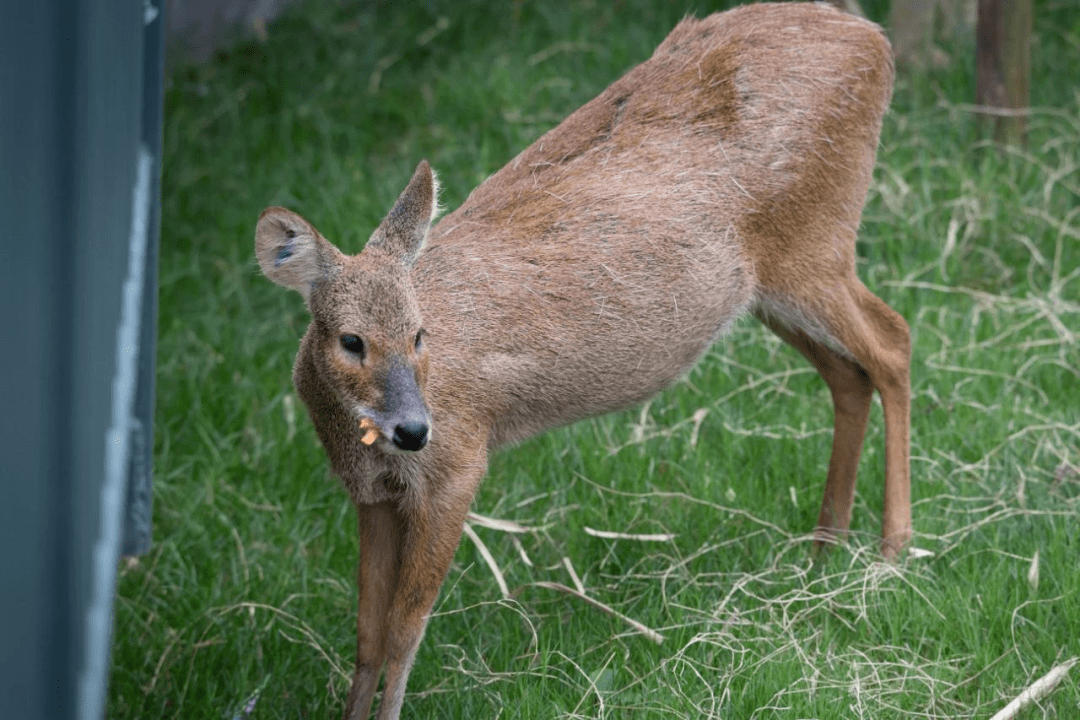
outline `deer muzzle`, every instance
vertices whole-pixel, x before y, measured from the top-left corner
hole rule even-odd
[[[396,362],[391,364],[387,374],[384,389],[385,411],[383,417],[383,429],[396,448],[406,451],[419,451],[425,447],[431,435],[431,418],[416,380],[414,371],[406,363]]]

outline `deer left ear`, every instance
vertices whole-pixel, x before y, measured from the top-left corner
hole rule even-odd
[[[419,256],[427,237],[428,231],[437,211],[438,182],[428,162],[424,160],[420,162],[407,186],[391,210],[365,246],[382,249],[399,258],[406,266],[411,266]]]

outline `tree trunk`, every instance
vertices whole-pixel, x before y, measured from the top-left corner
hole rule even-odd
[[[976,39],[976,104],[982,109],[985,125],[993,128],[995,140],[1002,143],[1023,145],[1026,141],[1026,119],[1029,103],[1030,59],[1030,41],[1032,25],[1032,0],[979,0]]]

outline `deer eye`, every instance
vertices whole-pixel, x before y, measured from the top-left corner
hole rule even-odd
[[[365,353],[365,347],[361,338],[355,335],[349,334],[340,335],[340,343],[343,349],[358,356],[363,360]]]
[[[414,343],[414,347],[416,351],[420,351],[422,344],[422,337],[427,333],[422,329],[416,333]]]

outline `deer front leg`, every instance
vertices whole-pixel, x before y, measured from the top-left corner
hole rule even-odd
[[[429,501],[402,514],[407,518],[404,526],[397,580],[386,621],[385,651],[386,663],[385,683],[377,717],[381,720],[397,720],[401,711],[408,677],[432,607],[447,573],[460,539],[475,483],[470,480],[464,483],[466,492],[456,492],[453,497]]]
[[[385,666],[386,678],[377,716],[380,720],[397,720],[401,711],[407,679],[426,625],[428,615],[451,563],[459,541],[472,493],[447,512],[444,503],[425,503],[414,512],[404,511],[389,503],[359,507],[361,548],[356,668],[346,707],[345,720],[364,720],[368,718],[380,676]]]
[[[359,598],[357,630],[357,647],[355,672],[346,707],[345,720],[367,720],[371,705],[386,658],[386,640],[387,616],[398,575],[398,558],[402,537],[401,523],[396,509],[389,502],[375,505],[358,505],[360,545],[360,560],[358,574]]]

